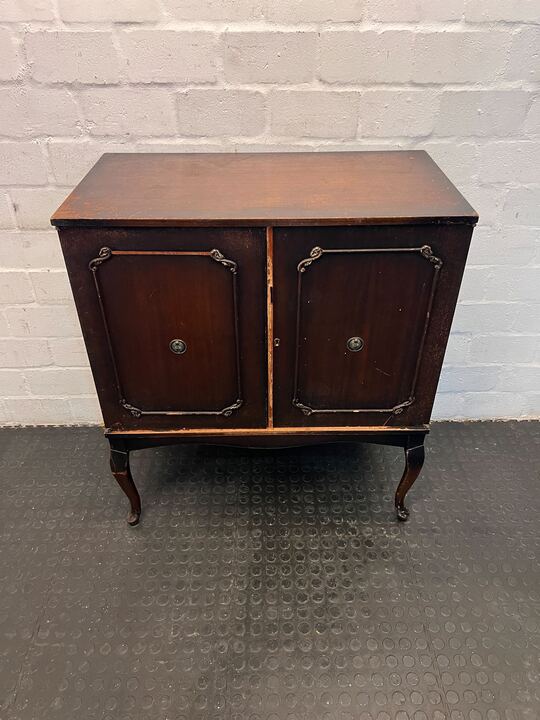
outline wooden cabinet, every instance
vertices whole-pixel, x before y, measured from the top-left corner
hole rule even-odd
[[[358,439],[404,446],[407,465],[395,497],[398,517],[406,520],[405,495],[421,468],[431,411],[476,214],[425,152],[207,155],[105,155],[52,217],[59,234],[104,417],[114,475],[130,499],[129,523],[137,523],[141,505],[129,468],[129,451],[143,447],[180,442],[213,442],[267,446]]]

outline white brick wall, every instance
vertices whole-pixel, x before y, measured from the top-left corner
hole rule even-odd
[[[49,216],[70,189],[104,151],[233,151],[425,148],[478,209],[482,219],[474,239],[436,403],[436,418],[526,417],[540,415],[540,0],[268,0],[0,0],[0,424],[99,422],[100,415],[56,234],[49,226]]]

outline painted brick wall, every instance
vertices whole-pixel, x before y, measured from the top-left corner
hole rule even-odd
[[[99,410],[56,236],[47,223],[51,212],[103,151],[344,150],[348,149],[421,148],[428,150],[481,214],[482,222],[476,233],[445,364],[435,415],[440,418],[525,417],[540,413],[540,0],[172,0],[0,0],[0,424],[99,422]]]

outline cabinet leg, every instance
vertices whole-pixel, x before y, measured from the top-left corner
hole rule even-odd
[[[397,519],[401,521],[406,521],[409,517],[409,511],[404,503],[406,495],[416,480],[423,466],[425,456],[424,443],[424,435],[408,437],[405,449],[405,469],[397,489],[395,496],[395,504]]]
[[[127,516],[127,521],[129,525],[133,526],[139,523],[141,512],[141,502],[140,497],[132,477],[129,465],[129,450],[123,445],[118,445],[111,443],[110,462],[111,470],[116,480],[130,502],[130,511]]]

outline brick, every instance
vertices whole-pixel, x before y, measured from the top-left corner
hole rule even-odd
[[[538,268],[530,267],[513,268],[511,273],[504,267],[478,267],[468,266],[465,273],[459,298],[463,301],[493,301],[502,300],[506,301],[533,302],[540,303],[540,284],[538,280],[539,272]]]
[[[489,227],[481,226],[475,229],[467,262],[469,266],[485,265],[498,266],[526,266],[532,263],[539,245],[540,230],[519,226]]]
[[[537,419],[540,415],[540,392],[536,392],[530,391],[524,398],[524,404],[522,417],[525,418]]]
[[[477,0],[466,0],[465,13],[465,20],[473,22],[483,22],[504,21],[524,23],[529,22],[538,23],[540,19],[538,4],[535,0],[521,0],[521,2],[516,2],[516,0],[482,0],[482,3]]]
[[[540,361],[540,337],[536,335],[476,335],[471,342],[471,358],[473,362],[486,363],[532,363]]]
[[[464,10],[464,0],[367,0],[366,15],[368,19],[384,22],[416,22],[424,20],[431,21],[457,20],[461,18]]]
[[[358,94],[353,92],[315,91],[276,91],[271,94],[270,100],[272,135],[277,136],[333,138],[352,138],[356,136],[358,117]]]
[[[462,418],[464,417],[463,402],[463,395],[455,393],[438,393],[436,396],[432,414],[433,420],[446,420]]]
[[[86,122],[92,135],[100,136],[113,135],[172,135],[176,133],[176,126],[173,100],[169,92],[163,89],[140,87],[142,88],[101,88],[89,90],[83,90],[80,97]]]
[[[134,145],[128,142],[94,141],[78,141],[51,139],[47,144],[47,149],[54,178],[58,185],[75,186],[92,167],[103,154],[107,153],[134,152]]]
[[[8,271],[4,272],[0,271],[0,303],[7,305],[14,305],[34,302],[35,298],[30,278],[26,272]]]
[[[460,185],[460,190],[480,216],[480,223],[483,225],[495,225],[500,222],[505,194],[503,188],[495,186],[483,186],[476,184],[469,184],[464,183]]]
[[[470,184],[478,171],[478,150],[476,144],[465,142],[461,143],[459,142],[443,140],[433,141],[429,140],[418,144],[417,148],[426,150],[452,182],[457,184],[466,183]]]
[[[479,302],[487,300],[487,287],[492,280],[492,269],[478,268],[467,266],[465,270],[460,289],[459,298],[460,302]]]
[[[446,91],[442,93],[440,112],[435,125],[435,134],[441,136],[505,136],[519,130],[523,124],[530,100],[529,94],[518,90],[498,91],[484,90],[463,90],[461,91]]]
[[[76,103],[70,93],[65,89],[16,87],[0,89],[0,131],[2,135],[17,137],[36,137],[44,135],[79,135],[81,130]]]
[[[51,166],[56,183],[60,185],[73,186],[78,183],[104,153],[123,153],[136,152],[153,153],[176,152],[222,152],[231,151],[230,147],[207,143],[203,144],[195,143],[191,144],[184,141],[176,140],[167,141],[136,139],[126,141],[92,140],[76,141],[51,139],[47,146]]]
[[[496,388],[504,392],[511,392],[522,393],[532,391],[537,391],[540,387],[540,365],[519,365],[503,368],[500,373]]]
[[[110,32],[85,32],[47,31],[26,34],[25,47],[28,59],[31,65],[31,75],[37,81],[47,83],[71,83],[75,82],[96,84],[119,82],[119,62]]]
[[[11,427],[20,425],[20,423],[14,423],[13,417],[11,413],[8,409],[4,400],[0,396],[0,425],[3,427]]]
[[[512,332],[518,334],[531,335],[538,332],[538,318],[540,311],[540,306],[536,306],[529,303],[507,302],[495,302],[491,303],[465,303],[458,305],[458,309],[454,323],[456,331],[463,332],[506,332]]]
[[[450,364],[465,364],[469,360],[471,341],[471,336],[467,334],[458,334],[453,331],[449,338],[445,354],[445,363]]]
[[[525,121],[524,128],[525,132],[532,135],[536,135],[540,134],[540,97],[536,97],[533,101],[530,108]]]
[[[503,218],[504,222],[511,224],[524,225],[533,225],[540,226],[540,188],[522,188],[509,189],[504,206]]]
[[[67,399],[59,398],[17,398],[11,399],[7,398],[5,402],[8,411],[14,420],[13,424],[20,425],[25,425],[70,424],[72,420],[71,408]]]
[[[69,401],[70,412],[74,422],[83,424],[96,425],[102,425],[103,421],[97,397],[93,396],[91,397],[80,397],[70,398]]]
[[[263,18],[263,0],[206,0],[202,2],[198,0],[163,0],[163,5],[173,18],[177,20],[208,21],[220,21],[227,22],[257,20]]]
[[[48,173],[44,155],[38,144],[30,142],[0,142],[0,185],[42,185],[48,183]]]
[[[267,0],[265,15],[268,21],[282,24],[293,23],[355,22],[362,19],[364,14],[364,0],[342,0],[338,3],[330,3],[326,0],[296,0],[292,2],[288,0]]]
[[[32,229],[46,228],[50,227],[50,218],[52,214],[64,200],[67,194],[67,190],[63,189],[42,189],[19,188],[11,190],[11,195],[19,228]]]
[[[126,69],[129,80],[135,82],[178,83],[214,83],[217,77],[215,59],[217,55],[217,39],[213,33],[201,32],[183,32],[155,30],[135,30],[121,33],[120,41],[126,60]]]
[[[197,139],[188,139],[182,138],[158,140],[150,139],[137,139],[135,143],[135,152],[152,153],[222,153],[231,152],[234,146],[229,144],[223,146],[216,140],[209,142],[205,140],[198,142]]]
[[[0,0],[0,17],[3,22],[47,21],[54,20],[54,14],[52,4],[52,0]]]
[[[0,396],[7,397],[21,396],[28,395],[28,388],[23,375],[19,369],[0,369]]]
[[[509,182],[534,183],[540,180],[539,170],[540,166],[540,142],[508,140],[488,142],[479,149],[479,160],[478,175],[481,182],[492,183],[505,183]]]
[[[360,122],[360,128],[359,132],[361,136],[396,137],[405,135],[411,137],[429,135],[432,131],[438,111],[439,101],[435,92],[430,90],[370,90],[362,93],[359,104]]]
[[[282,142],[271,139],[267,140],[261,138],[260,142],[245,140],[240,140],[232,145],[230,149],[235,152],[258,153],[283,152],[313,152],[315,148],[320,147],[321,151],[327,151],[329,148],[328,141],[325,141],[319,146],[311,140],[295,142],[293,139],[291,142],[284,141]]]
[[[85,346],[82,337],[76,337],[74,338],[56,338],[49,340],[49,345],[50,351],[54,365],[64,367],[89,367],[89,362]]]
[[[517,311],[516,309],[516,316],[512,324],[511,329],[513,332],[527,334],[538,333],[538,329],[539,325],[538,320],[540,316],[540,306],[527,304],[528,305],[521,305]]]
[[[514,34],[506,72],[506,77],[511,80],[531,82],[536,82],[540,81],[540,28],[537,27],[533,28],[529,27],[520,30]]]
[[[496,387],[499,375],[499,368],[496,366],[489,365],[485,366],[445,366],[442,371],[437,392],[474,392],[491,390]]]
[[[488,32],[456,32],[452,31],[415,33],[415,48],[414,67],[412,75],[414,81],[420,83],[441,83],[490,82],[503,75],[512,36],[509,32],[497,32],[492,30]]]
[[[58,305],[52,306],[8,307],[5,312],[13,336],[30,336],[39,338],[56,337],[78,337],[80,333],[80,328],[74,307]]]
[[[15,228],[15,217],[13,208],[11,200],[5,192],[0,191],[0,229],[9,228]]]
[[[25,269],[44,268],[48,269],[65,268],[57,233],[52,231],[33,232],[5,231],[0,233],[0,267],[7,268],[21,268]]]
[[[488,333],[493,332],[510,332],[516,330],[516,321],[518,316],[525,313],[528,306],[522,303],[498,302],[460,302],[457,306],[452,326],[454,333],[476,333],[480,331]]]
[[[17,46],[15,42],[15,37],[7,28],[0,28],[0,81],[5,81],[14,80],[18,78],[22,72],[22,63],[20,54]]]
[[[333,31],[321,33],[320,58],[319,75],[324,82],[335,83],[407,82],[411,80],[414,55],[415,33],[408,31],[387,31],[383,32],[367,31]]]
[[[230,83],[274,83],[289,84],[310,82],[314,75],[316,59],[316,34],[303,32],[241,32],[223,34],[223,58],[225,77]]]
[[[48,396],[71,395],[82,395],[95,393],[95,387],[91,373],[89,368],[47,368],[29,370],[24,373],[31,394],[36,395]]]
[[[2,312],[0,310],[0,337],[8,337],[10,334],[9,326],[8,325],[7,320]]]
[[[49,348],[45,339],[37,338],[10,338],[4,339],[0,339],[0,367],[8,368],[38,367],[51,365],[52,361]]]
[[[52,304],[64,304],[73,302],[73,297],[66,272],[62,270],[50,271],[32,271],[29,275],[37,303]]]
[[[513,393],[488,392],[486,393],[473,393],[465,394],[463,406],[464,417],[474,419],[498,419],[519,418],[523,413],[525,405],[524,396]]]
[[[180,135],[188,136],[256,136],[263,132],[265,125],[265,102],[262,93],[244,90],[192,89],[177,95],[178,110],[179,116],[178,123]]]
[[[28,274],[24,272],[11,271],[4,272],[0,271],[0,303],[7,305],[15,305],[34,302],[34,292]]]
[[[66,22],[137,22],[150,22],[160,20],[159,6],[157,0],[109,0],[93,0],[89,2],[85,0],[59,0],[58,5],[61,19]]]

